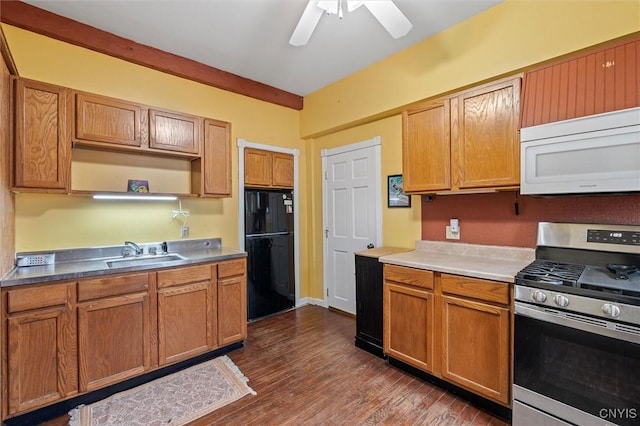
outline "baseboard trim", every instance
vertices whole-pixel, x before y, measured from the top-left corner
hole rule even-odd
[[[297,307],[301,307],[305,305],[312,305],[324,307],[326,308],[325,301],[322,299],[313,298],[309,297],[299,298],[299,303],[295,306]]]

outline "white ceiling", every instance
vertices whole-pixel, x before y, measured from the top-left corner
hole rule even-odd
[[[296,47],[289,45],[288,41],[306,5],[308,0],[45,0],[23,0],[24,2],[125,38],[302,96],[306,95],[349,75],[497,4],[503,0],[395,0],[395,3],[413,24],[413,29],[404,37],[394,40],[366,8],[361,7],[339,19],[335,15],[323,16],[306,46]]]

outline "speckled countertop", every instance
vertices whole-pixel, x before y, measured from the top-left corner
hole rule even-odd
[[[168,253],[181,255],[182,259],[166,261],[157,263],[111,268],[106,262],[116,260],[124,260],[122,254],[123,246],[94,247],[45,251],[46,253],[55,253],[55,264],[48,265],[15,267],[0,280],[0,286],[4,287],[63,280],[72,280],[105,275],[184,266],[202,263],[221,261],[248,256],[245,252],[223,247],[219,238],[166,241]],[[150,246],[160,248],[162,243],[145,243],[138,245],[148,253]],[[29,253],[19,253],[17,255],[40,254],[45,252],[31,252]],[[163,254],[158,250],[158,256],[162,258]],[[145,258],[152,258],[152,255],[146,254]],[[132,256],[125,259],[136,259]]]
[[[405,252],[409,251],[412,249],[395,247],[390,247],[382,246],[384,247],[379,247],[368,249],[363,250],[353,253],[356,255],[368,257],[379,258],[383,256]]]
[[[388,255],[379,258],[379,262],[459,275],[504,282],[513,284],[515,275],[522,269],[535,259],[535,250],[531,248],[480,245],[434,241],[417,241],[415,250],[407,252]]]

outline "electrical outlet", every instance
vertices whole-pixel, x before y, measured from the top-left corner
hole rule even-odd
[[[187,226],[182,226],[181,229],[181,238],[188,238],[189,236],[189,227]]]
[[[452,239],[459,240],[460,238],[460,231],[458,227],[458,232],[454,232],[451,230],[451,226],[446,226],[446,239]]]

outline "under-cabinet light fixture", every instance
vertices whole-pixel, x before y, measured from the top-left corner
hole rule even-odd
[[[168,196],[154,195],[136,195],[114,194],[94,194],[92,199],[101,200],[129,200],[160,201],[173,201],[177,199],[177,196],[167,195]]]

